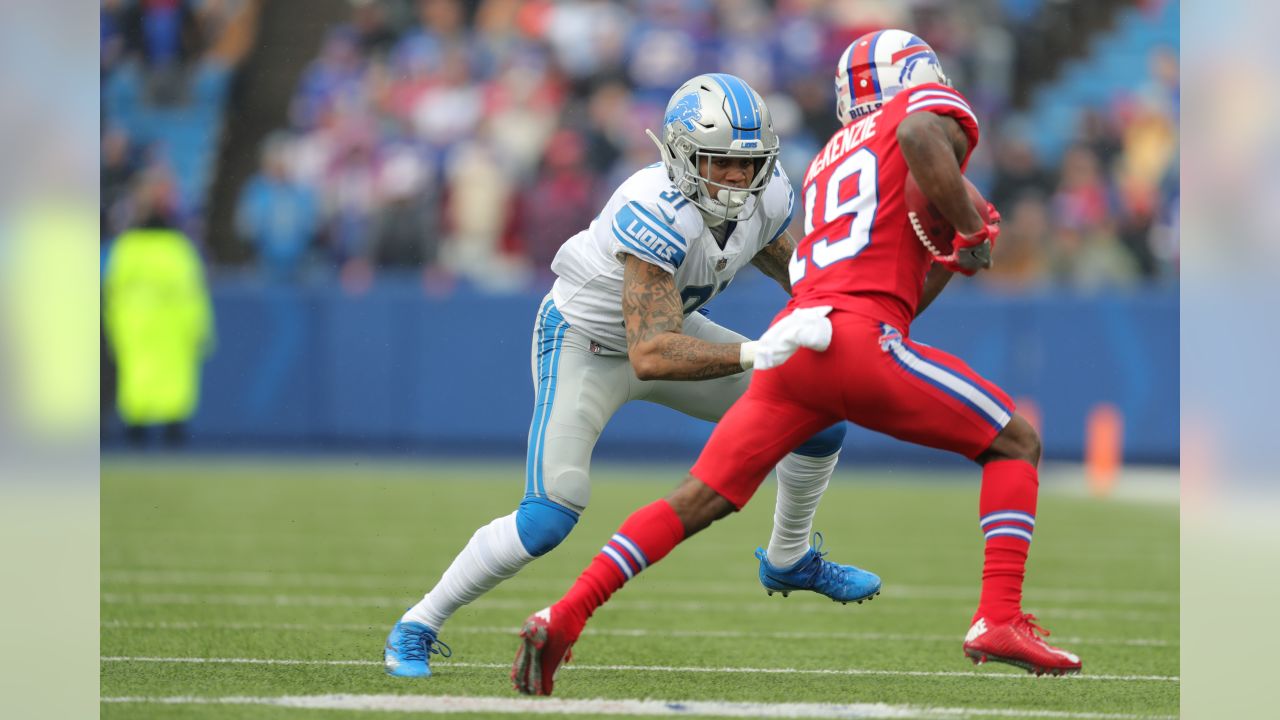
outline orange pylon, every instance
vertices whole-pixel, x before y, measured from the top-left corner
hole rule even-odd
[[[1088,486],[1092,494],[1099,497],[1109,495],[1115,486],[1123,460],[1123,418],[1121,413],[1114,405],[1107,403],[1100,403],[1091,410],[1086,418],[1085,441],[1085,469]]]

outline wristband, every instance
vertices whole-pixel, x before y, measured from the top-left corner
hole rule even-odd
[[[751,370],[755,364],[757,341],[747,341],[740,344],[740,364],[744,370]]]

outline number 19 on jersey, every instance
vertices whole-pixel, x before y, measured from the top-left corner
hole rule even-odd
[[[822,228],[822,233],[810,246],[808,259],[801,255],[803,243],[794,252],[789,265],[790,282],[793,288],[805,277],[810,262],[820,269],[857,256],[869,243],[878,203],[877,156],[869,149],[864,147],[851,154],[831,170],[825,182],[819,177],[804,190],[806,237],[814,237],[815,225]],[[821,215],[820,222],[815,223],[815,215]]]

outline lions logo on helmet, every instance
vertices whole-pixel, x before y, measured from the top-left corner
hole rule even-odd
[[[694,121],[702,119],[697,93],[690,93],[672,102],[664,118],[664,125],[668,125],[674,122],[680,122],[690,131],[694,130]]]
[[[891,29],[869,33],[860,37],[848,46],[840,58],[836,70],[835,83],[837,98],[837,114],[842,124],[848,124],[857,118],[878,110],[886,102],[904,89],[927,83],[950,84],[933,49],[919,37],[905,31]]]
[[[754,213],[760,203],[747,201],[762,191],[770,180],[778,152],[779,142],[763,99],[747,83],[733,75],[717,73],[700,75],[684,83],[673,95],[665,112],[661,140],[650,131],[645,130],[658,146],[669,176],[677,189],[702,211],[709,224],[716,225],[728,220],[745,220]],[[710,156],[750,157],[755,163],[755,174],[748,188],[734,187],[714,182],[699,169],[710,166]]]

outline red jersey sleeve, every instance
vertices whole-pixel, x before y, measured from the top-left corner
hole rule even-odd
[[[938,83],[929,83],[910,88],[906,93],[904,115],[921,111],[950,116],[958,121],[969,140],[969,150],[961,164],[962,170],[967,164],[968,160],[979,140],[979,126],[976,116],[966,99],[954,89]]]

